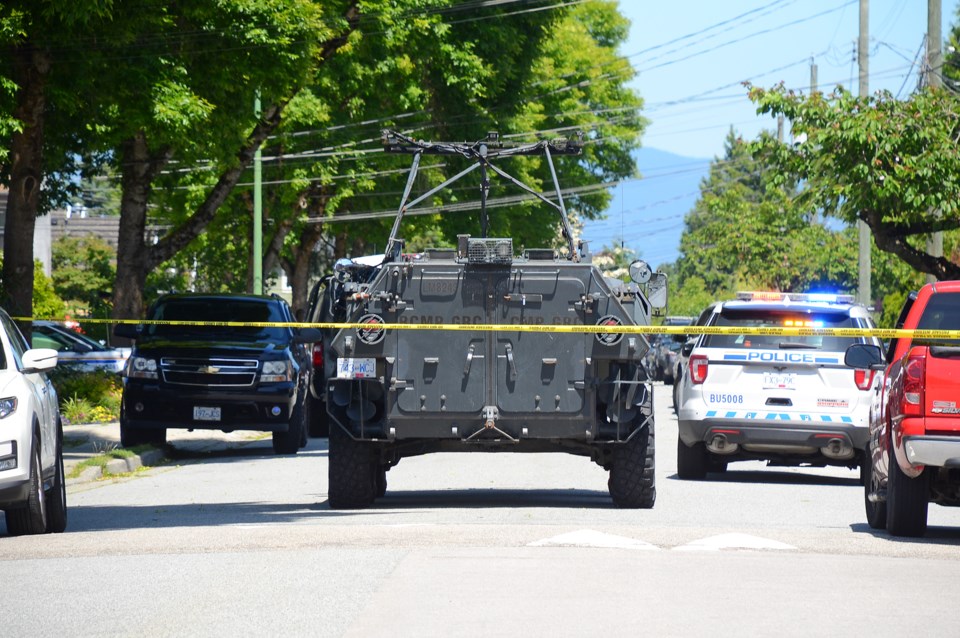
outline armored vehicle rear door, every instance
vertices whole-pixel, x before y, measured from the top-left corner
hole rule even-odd
[[[400,383],[396,406],[407,415],[419,413],[481,413],[487,394],[487,334],[473,331],[403,330],[402,337],[396,339],[396,376]],[[397,317],[397,322],[420,324],[486,324],[484,281],[454,265],[428,263],[415,267],[405,295],[407,306]]]
[[[585,362],[585,339],[582,333],[542,332],[504,332],[492,334],[495,371],[496,406],[503,413],[535,412],[556,413],[580,413],[583,409]],[[585,286],[576,274],[580,271],[551,265],[534,268],[519,268],[497,281],[495,299],[495,324],[539,325],[577,325],[582,323],[573,304],[585,294]]]

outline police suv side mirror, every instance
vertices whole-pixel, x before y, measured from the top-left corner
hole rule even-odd
[[[844,362],[845,365],[856,369],[865,369],[882,370],[885,366],[882,351],[880,347],[875,345],[862,344],[854,344],[848,347],[845,353]]]
[[[689,357],[695,345],[695,339],[690,339],[684,343],[681,349],[681,354],[685,357]]]

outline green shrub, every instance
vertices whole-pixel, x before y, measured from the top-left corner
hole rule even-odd
[[[111,421],[119,419],[122,382],[118,374],[106,371],[83,372],[65,367],[57,367],[49,374],[59,397],[61,413],[66,420],[73,423],[85,423]]]

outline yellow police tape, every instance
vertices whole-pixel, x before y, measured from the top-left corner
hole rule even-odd
[[[607,325],[498,324],[380,323],[322,322],[255,322],[168,320],[81,319],[42,319],[62,323],[77,321],[86,324],[115,324],[232,327],[281,327],[326,329],[403,330],[424,330],[447,331],[568,333],[596,334],[733,335],[875,337],[882,339],[905,338],[928,339],[960,339],[960,330],[930,330],[863,328],[760,327],[655,326]],[[27,322],[41,319],[14,317],[14,321]]]

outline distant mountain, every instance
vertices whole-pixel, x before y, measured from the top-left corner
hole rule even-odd
[[[698,199],[700,182],[708,173],[711,159],[690,158],[651,148],[642,148],[634,154],[642,178],[625,182],[614,188],[612,201],[605,213],[605,219],[586,222],[582,238],[589,241],[591,250],[597,252],[605,246],[614,246],[622,239],[626,246],[636,251],[653,266],[675,261],[679,253],[679,241],[682,233],[684,217]]]

